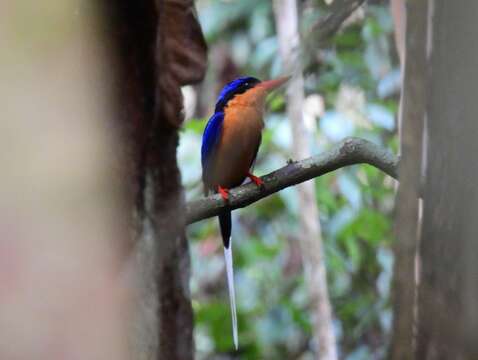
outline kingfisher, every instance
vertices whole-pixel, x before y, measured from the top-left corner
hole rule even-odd
[[[266,98],[269,92],[277,88],[287,81],[290,77],[284,77],[266,81],[261,81],[253,77],[240,77],[226,84],[220,93],[216,101],[214,113],[209,120],[203,133],[201,150],[202,178],[206,195],[212,191],[220,194],[226,202],[229,198],[229,189],[241,185],[247,177],[258,186],[262,186],[263,182],[260,178],[252,174],[252,169],[261,141],[261,134],[264,127],[263,118]],[[218,216],[224,251],[231,312],[234,347],[238,349],[237,319],[234,284],[231,232],[231,211],[226,208]]]

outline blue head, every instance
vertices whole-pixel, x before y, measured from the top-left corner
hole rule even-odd
[[[224,107],[227,105],[228,101],[232,99],[236,95],[243,93],[262,82],[256,78],[252,77],[241,77],[232,81],[225,85],[218,96],[215,108],[215,112],[223,111]]]

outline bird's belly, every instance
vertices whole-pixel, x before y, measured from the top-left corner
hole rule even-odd
[[[226,114],[221,138],[217,150],[214,169],[214,173],[212,179],[215,186],[219,185],[223,187],[230,188],[240,185],[246,178],[257,151],[260,141],[262,128],[263,126],[261,113],[254,111],[241,111],[241,118],[234,119],[234,113]]]

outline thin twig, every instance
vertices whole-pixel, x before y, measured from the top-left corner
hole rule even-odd
[[[227,203],[217,194],[186,203],[186,223],[189,224],[218,215],[223,208],[235,209],[244,207],[283,189],[320,176],[340,168],[351,165],[363,163],[369,164],[381,170],[393,178],[397,179],[398,158],[389,151],[378,146],[364,139],[350,137],[343,140],[324,153],[299,161],[293,161],[284,167],[262,177],[264,184],[260,189],[254,184],[248,183],[231,190],[229,198]]]

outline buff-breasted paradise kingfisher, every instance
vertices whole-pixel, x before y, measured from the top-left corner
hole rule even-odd
[[[253,77],[241,77],[224,86],[217,100],[214,113],[207,123],[202,140],[201,156],[203,173],[202,177],[206,194],[210,191],[218,192],[227,202],[229,195],[229,189],[241,185],[248,176],[258,186],[262,185],[262,180],[251,173],[251,169],[255,160],[261,141],[261,133],[264,127],[263,118],[266,98],[267,94],[287,81],[290,77],[286,77],[265,81],[261,81]],[[231,210],[225,209],[219,216],[219,220],[224,249],[227,278],[232,320],[234,346],[238,349],[237,320],[234,285],[233,278],[233,268],[231,234]]]

